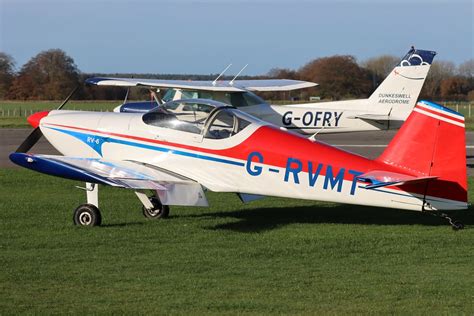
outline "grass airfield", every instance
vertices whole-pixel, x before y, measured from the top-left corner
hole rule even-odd
[[[73,188],[78,183],[19,169],[2,169],[0,175],[0,314],[115,314],[304,314],[474,314],[474,215],[472,210],[458,213],[456,217],[466,224],[466,230],[455,232],[441,219],[412,212],[285,199],[270,198],[243,205],[235,195],[209,193],[210,208],[173,207],[168,220],[149,221],[141,215],[141,206],[132,191],[100,187],[103,226],[90,229],[72,226],[72,210],[86,199],[84,191]],[[470,190],[470,199],[474,198],[474,190]]]

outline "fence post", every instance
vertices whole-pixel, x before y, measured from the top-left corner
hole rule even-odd
[[[456,112],[459,112],[459,105],[457,102],[456,107]]]

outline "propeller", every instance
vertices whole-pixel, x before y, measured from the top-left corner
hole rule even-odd
[[[46,116],[48,112],[42,112],[40,113],[36,113],[30,116],[28,119],[31,122],[37,122],[35,128],[17,149],[15,152],[18,153],[25,153],[29,151],[39,140],[43,134],[39,126],[39,120],[45,116]],[[66,104],[77,90],[78,90],[79,86],[76,86],[72,91],[62,103],[56,110],[61,110]]]

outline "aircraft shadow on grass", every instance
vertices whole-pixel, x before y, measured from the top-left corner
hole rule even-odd
[[[123,222],[119,223],[103,224],[101,226],[104,228],[111,228],[122,227],[137,226],[141,226],[146,224],[146,222]]]
[[[438,217],[416,212],[391,209],[362,207],[345,205],[330,207],[310,207],[312,206],[289,208],[263,208],[239,210],[228,212],[221,212],[205,213],[198,215],[192,215],[189,217],[222,217],[239,219],[239,221],[209,227],[209,229],[218,230],[229,230],[241,232],[261,232],[276,229],[283,226],[291,224],[349,224],[372,225],[412,225],[435,226],[447,226],[449,222]],[[451,212],[454,219],[460,221],[466,225],[466,229],[470,228],[469,226],[474,224],[474,207],[470,206],[468,210]]]

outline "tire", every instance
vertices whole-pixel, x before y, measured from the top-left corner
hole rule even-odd
[[[95,206],[91,204],[82,204],[75,209],[73,219],[75,225],[80,226],[88,226],[86,227],[101,226],[101,215],[99,209]]]
[[[148,209],[143,206],[142,208],[143,214],[146,218],[151,219],[161,219],[168,218],[169,214],[169,210],[170,210],[168,205],[162,205],[158,198],[154,197],[149,198],[150,202],[154,205],[153,209]]]
[[[455,222],[454,222],[452,227],[455,231],[464,229],[464,224],[460,223],[462,222],[457,221]]]

